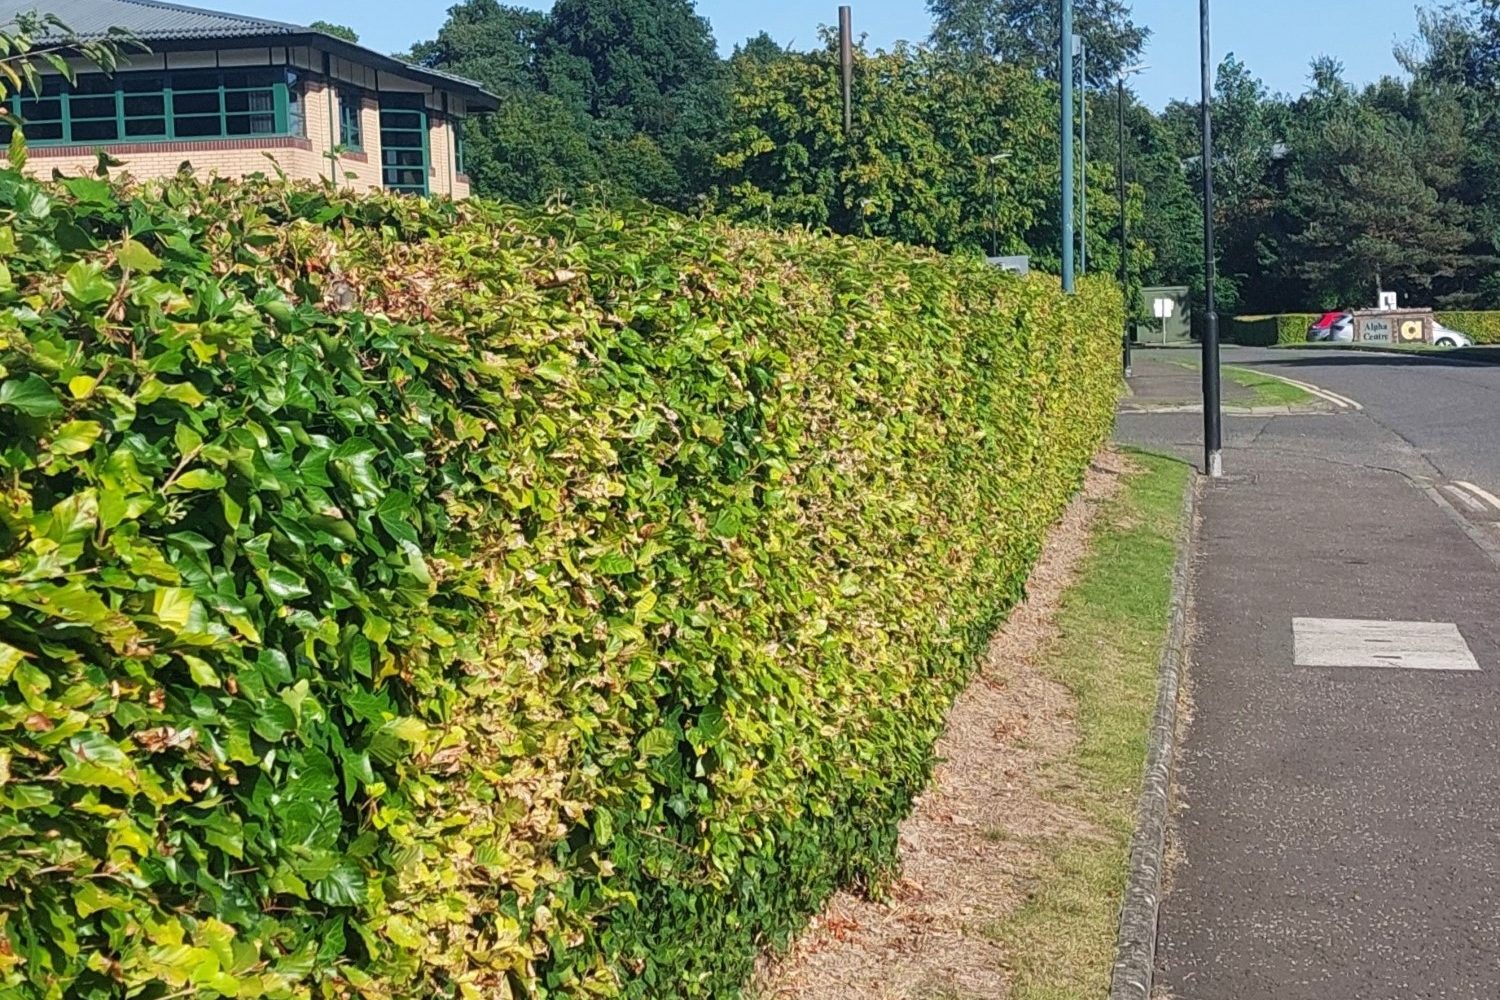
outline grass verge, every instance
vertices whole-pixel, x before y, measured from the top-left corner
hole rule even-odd
[[[1117,922],[1156,692],[1157,670],[1169,618],[1172,572],[1178,546],[1182,498],[1190,477],[1189,467],[1173,459],[1132,452],[1140,471],[1094,526],[1082,573],[1066,592],[1058,617],[1059,635],[1046,650],[1041,669],[1068,689],[1076,704],[1078,739],[1069,756],[1049,767],[1048,799],[1086,815],[1091,823],[1048,838],[1045,863],[1025,905],[989,931],[1016,963],[1010,996],[1016,1000],[1069,1000],[1107,995],[1116,942]]]
[[[1252,392],[1253,396],[1249,406],[1301,406],[1315,403],[1319,401],[1313,394],[1280,379],[1252,369],[1233,365],[1221,366],[1222,377]],[[1178,362],[1181,366],[1197,371],[1202,369],[1197,362]]]
[[[1294,385],[1254,370],[1231,365],[1223,367],[1223,376],[1235,383],[1252,391],[1255,396],[1255,406],[1299,406],[1315,402],[1317,397]]]

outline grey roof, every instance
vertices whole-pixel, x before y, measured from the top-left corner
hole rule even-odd
[[[316,44],[345,58],[391,72],[399,73],[475,98],[479,107],[496,107],[499,101],[476,81],[437,70],[413,65],[314,29],[288,23],[152,0],[0,0],[0,27],[11,23],[21,14],[31,12],[54,15],[81,40],[95,40],[107,37],[112,29],[124,29],[149,47],[171,47],[189,41],[207,42],[258,39],[278,39],[280,44]]]

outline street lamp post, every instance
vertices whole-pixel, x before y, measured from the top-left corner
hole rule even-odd
[[[1075,238],[1074,219],[1075,205],[1074,182],[1074,128],[1073,95],[1074,78],[1073,61],[1073,0],[1061,0],[1060,69],[1061,95],[1061,226],[1062,288],[1065,293],[1072,294],[1075,290],[1074,261]]]
[[[1205,320],[1202,342],[1202,377],[1204,402],[1205,474],[1212,478],[1223,477],[1219,332],[1216,305],[1216,271],[1214,223],[1211,42],[1210,29],[1210,0],[1200,0],[1201,97],[1203,192],[1204,238]]]
[[[1087,130],[1088,112],[1087,108],[1088,86],[1086,38],[1080,34],[1076,42],[1079,61],[1080,142],[1082,167],[1079,187],[1080,207],[1080,247],[1078,265],[1079,274],[1087,274],[1088,208],[1087,194],[1088,190],[1088,145]]]
[[[1129,242],[1127,208],[1126,166],[1125,147],[1125,82],[1131,76],[1142,72],[1148,68],[1144,63],[1121,69],[1117,80],[1118,94],[1118,146],[1117,188],[1120,219],[1120,262],[1119,277],[1122,293],[1126,299],[1126,315],[1122,341],[1122,360],[1124,376],[1129,379],[1133,374],[1131,339],[1131,331],[1136,313],[1136,299],[1129,282]]]

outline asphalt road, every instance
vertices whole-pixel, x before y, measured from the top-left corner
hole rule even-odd
[[[1500,368],[1404,356],[1228,349],[1224,360],[1316,384],[1359,402],[1363,411],[1225,419],[1226,478],[1204,486],[1194,577],[1194,625],[1189,667],[1190,712],[1179,748],[1172,866],[1159,917],[1157,997],[1186,1000],[1491,1000],[1500,996],[1500,615]],[[1195,458],[1202,454],[1200,414],[1122,414],[1116,432],[1122,440]],[[1465,653],[1418,670],[1434,629],[1450,635]],[[1327,651],[1328,636],[1361,635],[1354,649]],[[1317,632],[1316,643],[1299,639],[1299,629]]]
[[[1435,478],[1469,481],[1500,494],[1500,365],[1445,360],[1442,356],[1413,356],[1345,351],[1280,350],[1228,347],[1223,351],[1226,363],[1241,364],[1315,384],[1355,399],[1365,407],[1365,415],[1390,436],[1389,446],[1397,450],[1412,449]]]

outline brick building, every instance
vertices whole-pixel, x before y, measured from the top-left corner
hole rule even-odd
[[[101,149],[125,163],[122,169],[137,177],[170,176],[187,160],[200,172],[232,176],[272,171],[268,156],[293,179],[330,178],[359,188],[383,187],[413,193],[466,197],[470,187],[463,168],[462,121],[468,115],[496,109],[497,99],[471,80],[406,63],[315,29],[149,0],[0,0],[0,28],[29,10],[56,15],[81,39],[101,38],[112,28],[126,28],[151,51],[130,53],[116,74],[106,75],[79,61],[74,86],[54,71],[47,74],[40,92],[13,95],[10,108],[24,122],[30,171],[50,175],[54,167],[68,174],[91,171]],[[0,128],[0,152],[10,139]]]

